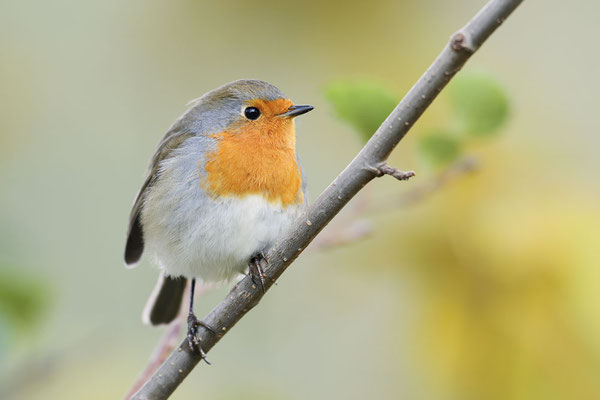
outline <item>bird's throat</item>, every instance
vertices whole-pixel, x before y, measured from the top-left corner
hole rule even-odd
[[[290,124],[273,127],[262,127],[257,125],[254,129],[244,128],[243,132],[222,132],[214,136],[217,140],[217,148],[207,156],[207,161],[205,165],[206,177],[201,184],[209,194],[215,197],[224,196],[244,197],[248,195],[262,195],[267,201],[284,206],[302,203],[304,199],[301,189],[301,172],[296,158],[294,125],[290,120]]]

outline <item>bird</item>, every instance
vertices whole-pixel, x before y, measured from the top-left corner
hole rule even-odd
[[[248,269],[250,277],[264,290],[264,275],[261,267],[265,252],[285,234],[307,205],[307,189],[305,176],[296,149],[295,118],[314,109],[309,105],[296,105],[275,86],[262,80],[237,80],[210,91],[190,103],[190,108],[174,122],[160,142],[151,160],[147,175],[136,197],[130,214],[124,256],[127,268],[136,266],[145,252],[159,268],[159,279],[143,311],[143,322],[153,325],[168,324],[178,316],[187,282],[191,283],[189,303],[187,337],[190,348],[205,357],[198,339],[199,328],[205,328],[214,333],[214,329],[201,321],[194,314],[193,305],[196,280],[204,282],[227,282]]]

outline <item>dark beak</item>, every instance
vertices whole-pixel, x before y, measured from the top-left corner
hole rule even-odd
[[[279,114],[278,115],[279,117],[286,118],[292,118],[306,113],[314,109],[314,107],[310,105],[292,105],[285,113]]]

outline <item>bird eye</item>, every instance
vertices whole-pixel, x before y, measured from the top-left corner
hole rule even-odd
[[[259,109],[255,107],[246,107],[244,111],[244,115],[247,119],[251,120],[255,120],[258,119],[261,113]]]

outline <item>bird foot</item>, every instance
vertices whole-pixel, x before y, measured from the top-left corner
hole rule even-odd
[[[263,253],[259,252],[254,256],[250,259],[249,266],[249,275],[253,283],[260,286],[263,293],[265,293],[265,276],[261,264],[262,260],[266,260]]]
[[[212,364],[207,360],[206,355],[201,346],[201,340],[198,335],[199,327],[201,327],[207,330],[212,334],[216,334],[216,331],[214,329],[197,318],[194,313],[190,312],[187,319],[188,325],[187,337],[188,343],[192,352],[200,355],[203,361],[205,361],[208,365]]]

